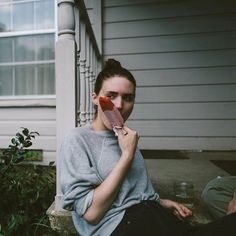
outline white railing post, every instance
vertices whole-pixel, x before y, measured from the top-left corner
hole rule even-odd
[[[76,53],[77,51],[75,39],[75,28],[74,5],[74,0],[58,0],[58,40],[56,43],[56,57],[55,55],[56,63],[56,108],[57,130],[57,163],[59,163],[59,155],[61,143],[64,137],[69,130],[77,126],[77,97],[76,70]],[[55,199],[55,206],[56,210],[62,210],[61,204],[62,192],[61,194],[59,175],[57,168],[57,193]]]
[[[77,55],[76,59],[77,65],[77,106],[77,126],[79,126],[81,125],[80,114],[80,105],[79,107],[80,101],[80,97],[81,85],[80,80],[81,82],[80,75],[80,70],[81,70],[80,66],[80,62],[81,46],[81,27],[80,14],[79,9],[75,7],[74,9],[75,19],[75,39],[77,47]]]
[[[94,82],[95,73],[94,72],[95,56],[96,56],[94,50],[94,49],[91,44],[91,63],[90,78],[90,87],[91,93],[93,92],[94,88],[93,84]],[[93,118],[93,103],[91,98],[90,100],[90,122],[92,122]]]
[[[80,109],[80,125],[82,126],[86,124],[86,85],[85,80],[86,82],[86,75],[85,77],[86,69],[86,42],[85,37],[86,39],[86,34],[85,23],[81,21],[81,33],[80,31],[81,38],[80,36],[81,45],[80,64]]]
[[[90,101],[91,97],[90,90],[90,81],[89,83],[90,77],[90,59],[91,61],[90,54],[90,43],[91,45],[90,39],[88,34],[86,34],[86,72],[85,77],[86,75],[86,123],[90,123],[90,114],[89,116],[90,110]]]

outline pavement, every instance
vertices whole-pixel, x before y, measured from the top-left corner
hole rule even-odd
[[[206,209],[201,201],[201,193],[203,189],[207,182],[219,176],[226,176],[230,175],[229,173],[220,168],[213,164],[210,160],[236,160],[236,152],[224,152],[220,153],[218,152],[214,153],[210,152],[191,152],[186,154],[184,159],[170,159],[166,158],[162,159],[145,159],[149,174],[153,183],[154,187],[159,194],[161,198],[167,198],[175,200],[174,187],[174,183],[181,181],[189,181],[193,183],[194,187],[194,205],[193,212],[196,213],[193,221],[199,223],[206,223],[212,220],[208,213]]]

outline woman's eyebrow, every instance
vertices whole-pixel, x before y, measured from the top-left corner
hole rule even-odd
[[[115,91],[105,91],[105,94],[116,95],[119,93]],[[131,92],[132,93],[124,93],[123,96],[135,96],[135,93]]]
[[[110,95],[117,95],[118,93],[114,91],[105,91],[105,94]]]
[[[128,96],[135,96],[135,93],[126,93],[123,95]]]

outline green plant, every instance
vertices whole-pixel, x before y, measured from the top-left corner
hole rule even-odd
[[[17,133],[15,137],[11,139],[11,143],[8,148],[3,151],[0,155],[0,179],[1,183],[0,188],[0,234],[5,236],[10,235],[17,236],[25,235],[23,236],[31,235],[55,235],[50,229],[48,219],[45,213],[47,209],[53,201],[55,194],[55,168],[52,166],[43,166],[25,162],[27,157],[26,153],[27,153],[29,147],[32,146],[32,140],[39,135],[37,132],[31,132],[26,128],[22,128],[21,132]]]

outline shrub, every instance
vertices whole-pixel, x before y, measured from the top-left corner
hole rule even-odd
[[[22,128],[21,132],[17,133],[15,137],[11,139],[11,145],[0,154],[0,179],[1,183],[0,188],[0,236],[14,235],[18,236],[49,235],[55,235],[50,228],[48,219],[46,215],[46,210],[54,200],[55,192],[55,168],[52,166],[45,166],[37,165],[32,163],[26,162],[28,149],[32,144],[32,140],[39,135],[37,132],[31,132],[26,128]]]

